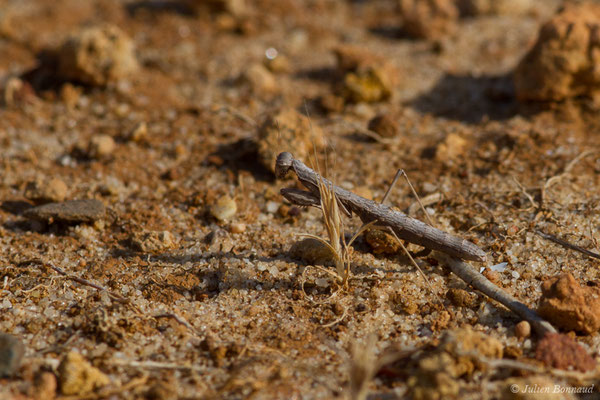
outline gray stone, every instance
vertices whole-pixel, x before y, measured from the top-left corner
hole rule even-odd
[[[19,339],[9,334],[4,333],[0,333],[0,377],[8,377],[13,375],[19,367],[24,353],[24,346]]]
[[[105,213],[105,207],[99,200],[93,199],[86,199],[84,200],[74,200],[56,203],[51,203],[29,209],[23,214],[28,218],[48,222],[58,221],[75,223],[82,222],[92,222],[101,218]]]

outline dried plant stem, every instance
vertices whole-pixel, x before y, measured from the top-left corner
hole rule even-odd
[[[592,258],[600,259],[600,254],[591,251],[570,243],[566,241],[556,237],[550,234],[545,233],[539,230],[534,231],[540,236],[545,239],[549,240],[562,246],[566,248],[574,250],[579,252]]]
[[[358,132],[367,136],[377,142],[388,145],[392,144],[397,143],[397,140],[394,140],[382,137],[381,135],[374,131],[363,127],[359,124],[354,122],[349,121],[343,118],[336,118],[332,121],[339,121]]]
[[[330,327],[331,327],[339,323],[346,317],[347,313],[347,307],[344,307],[342,315],[337,319],[336,319],[333,321],[326,324],[320,325],[325,328]]]
[[[482,275],[475,270],[468,264],[459,259],[437,251],[433,253],[434,257],[449,267],[451,271],[465,282],[489,297],[497,301],[522,318],[530,323],[538,335],[542,337],[547,333],[557,333],[556,329],[548,322],[543,319],[534,311],[495,285]]]
[[[568,163],[563,172],[557,175],[551,177],[547,180],[542,188],[541,193],[541,206],[543,206],[545,202],[547,196],[546,192],[551,186],[570,174],[571,171],[576,164],[584,158],[588,156],[600,152],[597,150],[587,150],[580,154],[570,162]]]
[[[258,126],[258,123],[256,121],[239,110],[231,106],[221,104],[223,105],[215,105],[213,110],[218,113],[219,112],[224,111],[254,127]]]
[[[306,281],[305,276],[306,271],[311,267],[317,269],[330,275],[335,279],[338,280],[341,278],[338,275],[325,268],[319,266],[313,265],[308,265],[303,271],[301,275],[302,279],[301,280],[301,288],[304,295],[311,303],[318,305],[327,303],[339,293],[341,286],[336,290],[324,301],[315,301],[306,293],[305,286]]]
[[[153,318],[157,319],[162,318],[168,318],[173,319],[178,323],[183,326],[187,328],[189,331],[198,336],[200,336],[199,332],[188,322],[182,317],[174,313],[161,313],[163,314],[158,314],[153,316]]]
[[[596,369],[588,372],[572,371],[554,368],[544,368],[537,365],[530,364],[516,360],[506,359],[495,359],[486,357],[475,351],[465,351],[463,352],[458,352],[457,356],[473,358],[482,363],[487,365],[492,369],[498,369],[503,368],[527,371],[538,374],[549,374],[558,378],[573,379],[582,382],[600,378],[600,371]]]
[[[196,372],[205,372],[206,368],[190,365],[186,365],[174,363],[167,362],[145,361],[126,360],[118,359],[113,359],[109,361],[110,364],[118,366],[123,366],[132,368],[147,369],[159,369],[176,370],[180,370]]]
[[[524,186],[519,182],[515,176],[511,175],[511,177],[514,182],[518,187],[520,190],[527,198],[532,205],[536,209],[540,206],[535,201],[532,196],[528,193]]]
[[[141,312],[136,306],[132,305],[130,301],[126,298],[120,295],[113,292],[102,286],[92,282],[86,279],[70,274],[58,267],[54,265],[50,262],[45,262],[39,259],[36,259],[25,262],[31,264],[36,264],[49,267],[56,272],[68,279],[77,283],[102,291],[106,292],[112,299],[122,304],[128,305],[133,307],[136,311]]]

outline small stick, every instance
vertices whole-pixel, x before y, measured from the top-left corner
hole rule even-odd
[[[541,205],[545,204],[547,190],[554,184],[566,176],[569,175],[574,166],[580,161],[584,158],[590,155],[598,152],[598,150],[588,150],[581,153],[571,161],[567,165],[562,173],[551,177],[547,180],[542,188],[541,193]]]
[[[521,192],[525,195],[534,208],[538,208],[539,206],[535,201],[532,196],[528,193],[524,186],[519,182],[515,176],[511,175],[511,177],[514,182],[519,188]]]
[[[343,118],[334,118],[333,121],[339,121],[343,123],[349,127],[355,129],[356,131],[369,137],[377,142],[388,145],[398,142],[397,141],[387,138],[382,137],[381,135],[374,131],[367,128],[363,128],[360,124],[353,122],[347,120]]]
[[[591,251],[570,243],[566,241],[554,236],[550,234],[545,233],[539,230],[535,230],[536,233],[543,238],[558,244],[565,247],[579,252],[588,256],[592,258],[600,259],[600,254]]]
[[[125,304],[130,304],[129,300],[117,294],[110,291],[104,287],[83,278],[78,277],[74,275],[69,274],[60,268],[55,266],[51,263],[48,263],[48,266],[55,271],[69,279],[80,284],[91,287],[100,291],[104,291],[114,300],[120,303]]]
[[[168,362],[146,361],[127,360],[121,359],[113,359],[108,361],[109,364],[117,366],[123,366],[132,368],[149,369],[155,369],[178,370],[198,372],[205,372],[206,368],[197,366],[180,364]]]
[[[91,287],[100,291],[104,291],[114,300],[122,304],[132,306],[138,313],[141,312],[138,307],[134,305],[126,298],[110,291],[106,288],[100,285],[94,283],[90,281],[68,273],[60,268],[55,266],[51,262],[46,263],[39,259],[35,259],[27,262],[28,263],[33,263],[38,264],[44,266],[49,266],[53,270],[70,280],[78,283],[83,285]]]
[[[532,326],[538,335],[542,337],[547,333],[557,333],[556,329],[548,322],[541,318],[538,314],[509,294],[505,292],[491,282],[484,276],[464,262],[456,258],[440,252],[434,252],[433,256],[441,262],[448,266],[452,272],[468,284],[493,299],[497,301],[522,318],[528,321]]]
[[[432,250],[437,250],[458,258],[482,262],[486,259],[485,253],[473,243],[449,234],[408,216],[389,207],[364,198],[342,188],[336,186],[287,152],[279,153],[276,164],[276,177],[284,177],[289,170],[293,170],[302,184],[309,190],[305,191],[292,188],[285,188],[281,190],[281,194],[292,203],[303,206],[311,206],[320,207],[321,200],[319,188],[320,181],[332,188],[338,201],[349,216],[354,213],[365,223],[377,220],[377,224],[390,227],[399,238]]]
[[[219,112],[224,111],[230,114],[244,122],[254,127],[258,126],[258,123],[253,119],[242,112],[231,106],[227,105],[217,105],[213,110],[218,113]]]
[[[184,319],[178,315],[174,313],[161,313],[163,314],[158,314],[153,316],[153,318],[157,319],[162,318],[167,318],[174,319],[176,322],[185,327],[191,332],[197,335],[199,335],[199,334],[193,326],[188,322]]]
[[[456,356],[465,357],[471,357],[489,366],[494,369],[498,369],[502,368],[527,371],[538,374],[549,374],[556,377],[570,379],[575,379],[581,382],[599,378],[600,372],[596,369],[586,372],[559,369],[557,368],[545,368],[535,364],[531,364],[516,360],[501,358],[503,359],[495,359],[487,357],[476,351],[460,351]]]

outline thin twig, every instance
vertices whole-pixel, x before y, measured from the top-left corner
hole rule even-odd
[[[514,182],[518,187],[520,190],[527,198],[534,208],[538,208],[539,206],[535,201],[532,196],[528,193],[524,186],[518,181],[514,175],[511,175],[511,177]]]
[[[121,359],[113,359],[108,361],[108,363],[113,365],[120,366],[124,366],[133,368],[146,369],[159,369],[176,370],[180,370],[198,372],[205,372],[206,368],[190,365],[186,365],[168,362],[146,361],[125,360]]]
[[[441,262],[448,266],[452,272],[464,281],[487,296],[497,301],[522,318],[530,323],[538,335],[542,337],[547,333],[557,333],[556,329],[548,322],[543,319],[534,311],[521,302],[492,283],[486,277],[479,273],[468,264],[459,259],[437,251],[432,255]]]
[[[588,256],[592,258],[600,259],[600,254],[591,251],[570,243],[564,240],[550,234],[543,232],[539,230],[535,230],[535,234],[536,233],[543,238],[558,244],[566,248],[574,250]]]
[[[341,322],[345,317],[347,313],[347,307],[344,307],[344,309],[342,315],[337,319],[329,323],[321,325],[323,328],[331,327]]]
[[[566,166],[562,173],[551,177],[547,180],[542,188],[541,193],[541,205],[545,204],[546,197],[546,193],[548,188],[566,176],[569,175],[574,166],[580,161],[584,158],[592,154],[599,152],[598,150],[587,150],[580,154],[570,162]]]
[[[114,300],[118,302],[123,304],[130,305],[130,301],[122,296],[110,291],[106,288],[100,285],[94,283],[86,279],[70,274],[66,272],[60,268],[53,265],[52,263],[48,262],[47,265],[52,269],[60,274],[64,276],[68,279],[81,284],[87,286],[91,287],[100,291],[104,291]]]
[[[199,332],[189,323],[183,318],[180,316],[174,313],[164,313],[162,314],[158,314],[153,316],[153,318],[157,319],[162,318],[168,318],[173,319],[178,323],[185,327],[194,334],[199,335]]]
[[[347,120],[343,118],[335,118],[334,121],[339,121],[361,133],[380,143],[388,145],[396,142],[395,140],[386,138],[383,137],[376,132],[367,128],[362,127],[360,124],[353,122]]]
[[[341,286],[338,286],[338,289],[337,289],[323,301],[315,301],[306,293],[305,286],[306,279],[305,276],[306,271],[311,267],[317,269],[330,275],[334,277],[335,280],[339,279],[339,276],[325,268],[315,265],[306,266],[301,275],[302,280],[301,283],[301,288],[304,295],[310,302],[316,305],[326,304],[340,292]]]
[[[580,381],[587,381],[593,379],[597,379],[600,375],[600,371],[596,369],[588,372],[572,371],[554,368],[546,368],[516,360],[506,359],[493,359],[482,355],[478,352],[474,351],[458,351],[456,356],[473,358],[482,363],[487,365],[493,369],[505,368],[510,369],[518,369],[538,374],[549,374],[560,378],[573,379]]]
[[[254,127],[258,126],[257,122],[253,119],[242,112],[231,106],[227,105],[220,105],[216,106],[215,111],[218,112],[224,111],[241,120]]]

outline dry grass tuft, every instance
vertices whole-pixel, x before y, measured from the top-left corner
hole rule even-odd
[[[322,213],[329,240],[328,241],[315,235],[303,235],[317,240],[327,246],[333,254],[336,268],[337,277],[342,285],[346,285],[350,274],[350,256],[347,244],[344,237],[344,227],[337,199],[334,191],[332,187],[327,185],[324,181],[320,181],[319,185],[321,208]]]

